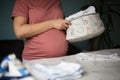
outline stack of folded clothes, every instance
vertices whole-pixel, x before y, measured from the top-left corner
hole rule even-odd
[[[36,74],[33,76],[35,76],[37,80],[69,80],[78,78],[82,77],[82,73],[84,72],[83,69],[80,64],[74,63],[70,63],[62,61],[60,61],[62,62],[58,64],[53,66],[47,66],[40,64],[38,64],[32,65],[32,70],[31,68],[32,72],[32,73]]]

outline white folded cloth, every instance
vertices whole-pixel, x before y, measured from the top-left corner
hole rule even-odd
[[[89,53],[85,53],[81,52],[83,53],[76,54],[76,58],[80,60],[84,60],[95,61],[116,61],[120,60],[120,55],[119,57],[117,53],[113,54],[108,54],[110,55],[104,54],[99,54]]]
[[[74,63],[70,63],[62,61],[60,61],[62,62],[58,64],[53,66],[47,66],[40,64],[36,64],[32,66],[32,72],[36,74],[37,79],[40,80],[40,79],[43,80],[67,80],[65,79],[69,80],[78,78],[82,77],[83,69],[80,65],[81,64]]]
[[[100,18],[99,14],[97,12],[96,14],[95,7],[93,6],[88,7],[86,10],[80,10],[80,11],[69,16],[64,19],[71,21],[71,25],[69,25],[69,27],[66,31],[66,40],[68,40],[70,42],[77,42],[85,40],[90,39],[99,35],[105,30],[104,25],[101,19]]]

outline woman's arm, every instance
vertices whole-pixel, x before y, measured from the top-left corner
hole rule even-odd
[[[55,28],[59,30],[63,30],[67,29],[70,23],[69,21],[63,19],[59,19],[51,20],[39,23],[35,24],[27,24],[27,19],[25,17],[19,16],[17,17],[15,17],[14,20],[14,31],[17,38],[25,38],[34,36],[39,34],[50,29]]]

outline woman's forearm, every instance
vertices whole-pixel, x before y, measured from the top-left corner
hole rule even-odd
[[[15,33],[17,38],[26,38],[34,36],[39,34],[43,32],[52,28],[52,27],[45,22],[41,22],[43,23],[33,24],[23,24],[19,26],[14,28],[15,29]]]
[[[69,21],[61,19],[57,19],[51,20],[46,21],[34,24],[27,24],[27,19],[24,17],[16,17],[14,20],[14,28],[15,34],[17,38],[26,38],[34,36],[42,33],[50,29],[54,28],[59,30],[63,30],[67,29],[70,23]]]

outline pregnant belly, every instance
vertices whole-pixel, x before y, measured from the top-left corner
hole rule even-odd
[[[23,54],[23,58],[24,58],[28,60],[35,59],[46,58],[55,57],[64,56],[66,54],[68,46],[68,44],[66,40],[65,34],[61,31],[54,29],[52,29],[39,35],[27,40],[25,46]]]

